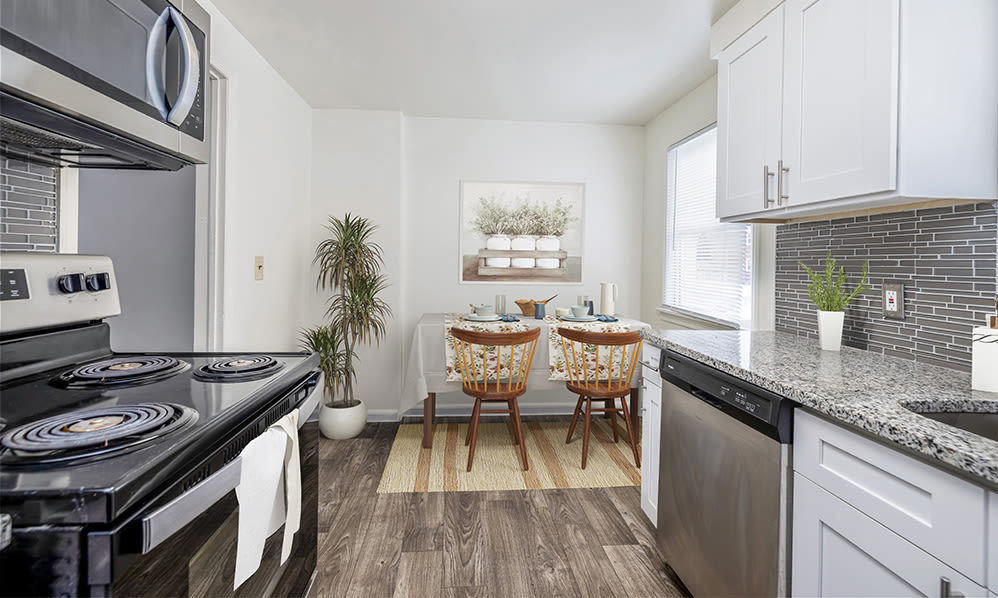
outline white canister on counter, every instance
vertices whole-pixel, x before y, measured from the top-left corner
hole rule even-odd
[[[998,392],[998,329],[986,327],[977,327],[972,330],[972,389],[977,390]]]

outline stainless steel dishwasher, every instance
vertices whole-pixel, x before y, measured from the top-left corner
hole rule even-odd
[[[792,401],[671,351],[662,351],[659,368],[663,381],[657,543],[667,563],[673,568],[694,596],[785,596],[790,594],[790,509],[792,474]]]

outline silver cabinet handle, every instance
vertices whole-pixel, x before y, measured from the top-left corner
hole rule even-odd
[[[790,169],[783,165],[783,161],[782,159],[778,161],[777,186],[777,204],[782,206],[784,201],[789,199],[789,194],[784,194],[784,189],[783,182],[784,178],[783,175],[789,173]]]
[[[644,366],[656,372],[660,371],[659,370],[658,366],[655,364],[642,360],[640,360],[640,363]]]
[[[775,173],[769,171],[768,164],[764,164],[764,208],[768,208],[775,201],[769,198],[769,185],[770,177],[774,177]]]
[[[179,33],[183,52],[184,66],[184,74],[178,98],[168,116],[168,121],[179,126],[185,121],[191,110],[197,94],[200,77],[200,56],[195,43],[193,34],[183,16],[175,8],[168,8],[172,20]]]
[[[165,78],[165,58],[167,27],[171,8],[166,8],[159,16],[150,31],[146,49],[146,88],[154,106],[165,120],[169,116],[169,111],[165,99],[165,92],[162,86]]]

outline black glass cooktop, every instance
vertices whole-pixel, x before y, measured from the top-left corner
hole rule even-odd
[[[239,354],[201,354],[107,354],[93,360],[65,365],[0,383],[0,434],[4,445],[0,452],[0,503],[18,503],[18,512],[47,509],[46,500],[58,498],[58,503],[79,505],[79,521],[110,521],[139,498],[174,480],[182,471],[188,471],[227,441],[242,424],[273,405],[275,401],[318,367],[318,357],[299,353]],[[244,361],[267,367],[242,377]],[[224,381],[201,376],[198,372],[222,369]],[[128,373],[137,371],[143,377],[135,383],[129,382]],[[224,378],[225,370],[237,370],[235,378]],[[97,446],[81,438],[98,439]],[[44,442],[55,441],[50,452]]]

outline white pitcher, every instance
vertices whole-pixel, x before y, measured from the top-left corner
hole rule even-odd
[[[618,293],[618,288],[616,284],[611,282],[601,282],[600,307],[600,313],[611,316],[615,315],[615,303]]]

